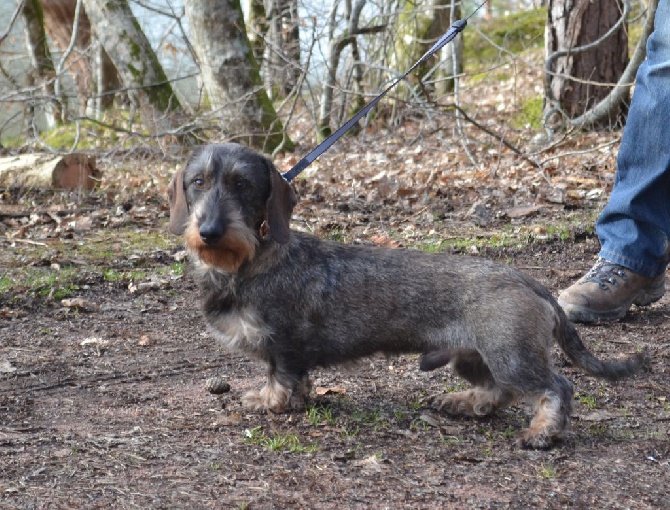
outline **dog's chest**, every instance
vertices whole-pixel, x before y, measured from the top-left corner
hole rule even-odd
[[[206,314],[207,323],[217,339],[228,349],[243,351],[247,353],[259,355],[265,350],[265,341],[271,334],[270,328],[264,323],[257,312],[251,306],[246,308],[227,310],[225,312],[211,313]]]

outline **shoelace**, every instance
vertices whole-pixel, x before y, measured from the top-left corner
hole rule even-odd
[[[600,258],[588,273],[584,277],[585,281],[589,281],[597,283],[604,290],[608,288],[606,284],[610,284],[614,286],[618,285],[618,281],[616,280],[615,276],[620,278],[625,281],[626,279],[626,269],[622,266],[610,262],[605,259]]]

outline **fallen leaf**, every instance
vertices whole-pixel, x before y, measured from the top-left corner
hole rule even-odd
[[[142,335],[138,341],[138,345],[143,346],[150,346],[156,343],[155,342],[149,335]]]
[[[104,338],[98,337],[90,337],[85,339],[80,342],[80,346],[84,347],[85,346],[105,346],[109,345],[109,341],[102,339]]]
[[[520,218],[530,216],[535,214],[543,208],[539,205],[535,205],[533,206],[521,206],[513,207],[506,211],[506,216],[512,219],[516,218]]]
[[[384,247],[393,248],[397,248],[401,246],[401,244],[387,236],[383,235],[374,235],[369,238],[375,245]]]
[[[100,307],[96,304],[88,300],[81,298],[70,298],[61,300],[61,304],[66,307],[91,312],[96,312],[100,310]]]
[[[318,395],[339,394],[343,395],[346,394],[346,388],[340,387],[332,387],[328,388],[324,387],[316,387],[315,392]]]
[[[6,361],[0,361],[0,373],[12,373],[16,371],[18,369],[14,368],[10,362],[5,360]]]
[[[614,419],[618,416],[615,414],[604,410],[602,411],[594,411],[590,413],[584,415],[580,415],[579,418],[585,421],[594,422],[598,422],[609,421]]]

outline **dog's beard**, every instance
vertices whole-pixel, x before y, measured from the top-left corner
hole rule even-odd
[[[240,221],[235,221],[228,227],[226,232],[219,242],[213,245],[207,244],[200,237],[197,221],[194,217],[185,230],[185,242],[187,249],[205,265],[232,273],[236,273],[244,262],[253,260],[258,242],[253,232]]]

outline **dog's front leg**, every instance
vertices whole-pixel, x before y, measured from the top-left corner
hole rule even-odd
[[[300,409],[304,408],[306,398],[309,394],[311,384],[310,383],[307,373],[300,375],[289,374],[285,372],[277,370],[273,363],[271,364],[268,371],[266,384],[259,390],[254,390],[247,393],[243,396],[242,402],[244,406],[255,411],[271,411],[276,413],[280,413],[290,409]]]

